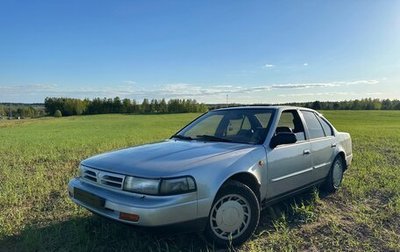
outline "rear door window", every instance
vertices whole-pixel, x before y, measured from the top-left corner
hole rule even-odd
[[[325,134],[320,122],[319,121],[316,116],[314,112],[310,111],[301,111],[303,115],[305,122],[307,126],[310,138],[311,139],[319,138],[321,137],[325,137]]]
[[[318,117],[319,120],[322,126],[326,136],[333,136],[334,134],[332,128],[325,120],[326,119],[324,119],[320,117]]]

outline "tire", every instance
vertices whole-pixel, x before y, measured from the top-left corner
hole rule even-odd
[[[218,246],[236,246],[241,244],[248,240],[254,232],[258,224],[260,216],[260,207],[259,202],[253,191],[246,185],[236,181],[229,181],[223,185],[217,194],[210,211],[205,231],[205,235],[208,240]]]
[[[324,182],[323,187],[324,191],[328,192],[329,193],[333,193],[339,189],[341,185],[343,179],[343,175],[345,167],[344,161],[342,157],[341,156],[337,156],[332,164],[329,174],[326,181]]]

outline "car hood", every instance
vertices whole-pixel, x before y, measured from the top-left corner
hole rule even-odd
[[[260,146],[244,144],[227,143],[219,142],[185,141],[180,140],[167,140],[163,142],[149,144],[128,148],[97,155],[82,161],[82,165],[93,168],[122,174],[154,178],[164,177],[178,175],[183,171],[225,159],[224,163],[226,166],[231,164],[256,148],[260,148]]]

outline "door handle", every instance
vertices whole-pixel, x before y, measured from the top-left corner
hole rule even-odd
[[[307,155],[311,154],[311,151],[307,149],[303,151],[303,155]]]
[[[331,148],[334,148],[338,145],[336,143],[332,143],[331,146]]]

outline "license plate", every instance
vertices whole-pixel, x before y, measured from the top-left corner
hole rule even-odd
[[[78,188],[74,188],[74,198],[90,206],[98,208],[103,208],[105,204],[105,199],[91,193],[85,191]]]

